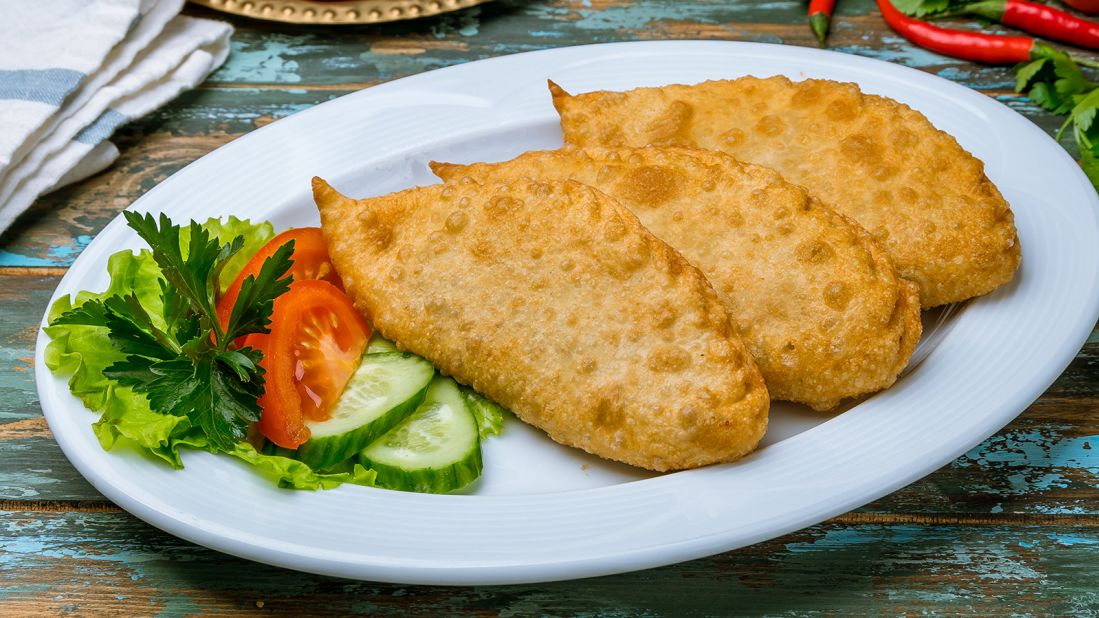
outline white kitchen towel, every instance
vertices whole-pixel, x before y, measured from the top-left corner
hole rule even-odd
[[[119,154],[107,139],[119,125],[148,113],[204,80],[228,55],[231,27],[221,22],[178,16],[184,0],[18,0],[0,3],[0,232],[4,229],[42,193],[86,177],[107,167]]]

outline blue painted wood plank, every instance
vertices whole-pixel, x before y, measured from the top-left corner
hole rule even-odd
[[[1082,615],[1099,610],[1099,593],[1095,586],[1094,556],[1099,549],[1099,529],[1093,526],[943,525],[913,524],[826,524],[744,549],[668,567],[615,576],[558,583],[467,588],[390,585],[301,574],[225,556],[170,537],[122,513],[0,512],[0,606],[11,615],[114,612],[125,615],[193,615],[262,612],[289,615],[341,615],[356,614],[416,616],[460,615],[600,615],[620,617],[711,615],[892,615],[908,613],[1005,615],[1014,611],[1032,615]]]

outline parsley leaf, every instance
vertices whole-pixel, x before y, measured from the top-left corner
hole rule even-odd
[[[243,282],[237,299],[228,322],[226,337],[232,339],[254,333],[267,333],[274,300],[289,288],[290,278],[282,277],[292,265],[291,257],[295,242],[291,240],[277,249],[262,265],[258,276],[249,275]]]
[[[1099,157],[1091,148],[1083,151],[1080,163],[1083,170],[1094,186],[1099,187]]]
[[[160,214],[159,225],[151,214],[140,215],[130,211],[123,211],[127,222],[151,248],[154,259],[160,268],[164,277],[177,293],[190,303],[206,327],[213,330],[218,344],[225,345],[214,308],[216,300],[218,275],[225,264],[244,244],[244,239],[238,236],[230,243],[221,246],[197,221],[190,222],[189,247],[185,253],[181,246],[180,227],[173,224],[166,215]]]
[[[953,5],[960,4],[949,0],[892,0],[895,7],[902,12],[911,16],[919,18],[946,12],[956,6]]]
[[[1032,87],[1028,95],[1031,99],[1041,107],[1046,110],[1059,115],[1067,113],[1071,107],[1071,102],[1059,94],[1053,86],[1047,82],[1039,82]]]
[[[1067,119],[1057,134],[1059,140],[1067,127],[1072,126],[1075,140],[1080,149],[1082,155],[1089,153],[1094,156],[1096,148],[1099,143],[1099,126],[1094,123],[1099,103],[1099,88],[1086,95],[1077,95],[1074,99],[1075,103]]]
[[[1090,90],[1094,87],[1084,76],[1078,65],[1066,54],[1062,52],[1053,58],[1054,71],[1057,77],[1054,85],[1057,92],[1063,96],[1068,97],[1084,93]]]
[[[156,315],[150,313],[134,292],[114,294],[103,299],[92,299],[56,318],[53,323],[105,327],[111,344],[126,356],[103,369],[103,375],[145,396],[153,413],[185,418],[204,435],[210,449],[230,452],[247,434],[249,424],[259,420],[261,409],[257,401],[264,391],[262,353],[250,347],[231,349],[232,342],[243,335],[267,332],[275,298],[289,289],[292,245],[283,246],[264,262],[258,275],[245,280],[224,333],[215,310],[219,287],[219,277],[226,264],[245,246],[242,235],[222,244],[193,220],[185,234],[165,216],[140,215],[126,211],[124,215],[129,225],[147,242],[164,278],[159,281],[161,306]]]
[[[105,312],[105,324],[109,329],[112,343],[123,353],[162,360],[172,359],[180,353],[180,346],[153,323],[151,317],[140,303],[135,294],[112,296],[103,301]]]
[[[248,423],[259,420],[260,410],[257,400],[262,393],[262,377],[256,371],[249,382],[238,380],[235,374],[215,358],[203,357],[192,367],[193,373],[184,380],[178,382],[181,396],[178,404],[190,410],[189,417],[193,423],[203,429],[214,448],[226,451],[232,450],[234,444],[247,436]]]
[[[50,323],[52,325],[70,325],[93,326],[106,327],[106,310],[102,301],[98,299],[91,299],[77,307],[69,310],[54,318]]]
[[[1044,109],[1060,115],[1069,113],[1074,106],[1074,97],[1094,89],[1095,85],[1087,80],[1077,63],[1066,53],[1043,44],[1035,44],[1034,53],[1038,58],[1033,61],[1019,65],[1016,69],[1016,92],[1026,92],[1031,99]]]
[[[1048,62],[1048,58],[1042,57],[1026,63],[1023,63],[1016,67],[1016,84],[1015,88],[1016,92],[1022,92],[1028,89]]]
[[[1023,93],[1042,108],[1055,114],[1068,116],[1054,138],[1060,141],[1070,127],[1081,156],[1080,165],[1094,186],[1099,190],[1099,125],[1094,122],[1099,109],[1099,83],[1088,80],[1081,68],[1081,63],[1091,68],[1096,66],[1085,60],[1078,61],[1066,52],[1038,43],[1032,52],[1036,60],[1016,66],[1016,91]]]

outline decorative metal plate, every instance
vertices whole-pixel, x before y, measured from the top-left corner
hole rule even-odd
[[[346,0],[328,1],[306,0],[190,0],[195,4],[236,15],[265,20],[299,24],[339,25],[370,24],[419,18],[457,10],[481,4],[490,0]]]

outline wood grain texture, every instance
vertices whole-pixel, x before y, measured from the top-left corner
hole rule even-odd
[[[125,513],[2,512],[0,520],[0,608],[11,615],[95,614],[108,609],[121,615],[241,615],[334,616],[356,614],[415,616],[463,615],[468,616],[605,615],[616,617],[762,615],[885,615],[931,613],[998,615],[1004,607],[1024,608],[1028,615],[1082,615],[1099,610],[1099,594],[1093,585],[1094,555],[1099,549],[1099,530],[1092,527],[1057,525],[1037,526],[827,523],[759,545],[705,559],[618,576],[548,584],[458,588],[379,584],[295,573],[222,555],[153,530]]]
[[[116,214],[166,177],[220,145],[279,118],[376,83],[480,58],[568,45],[631,40],[695,38],[814,45],[802,1],[692,0],[498,0],[478,8],[427,20],[336,30],[237,20],[230,60],[205,85],[115,135],[123,157],[109,171],[41,199],[0,241],[0,615],[181,615],[274,613],[284,615],[604,615],[608,616],[946,614],[1099,615],[1096,558],[1099,542],[1099,329],[1052,387],[1011,425],[929,477],[830,522],[749,548],[665,568],[569,583],[522,586],[460,588],[395,586],[299,574],[222,555],[171,537],[120,511],[78,475],[53,441],[38,404],[31,365],[37,324],[64,269]],[[838,51],[905,64],[981,91],[1016,110],[1052,135],[1061,122],[1014,93],[1011,68],[980,67],[917,49],[890,31],[878,17],[873,0],[846,0],[838,6],[830,44]],[[221,18],[217,13],[189,7],[190,15]]]

